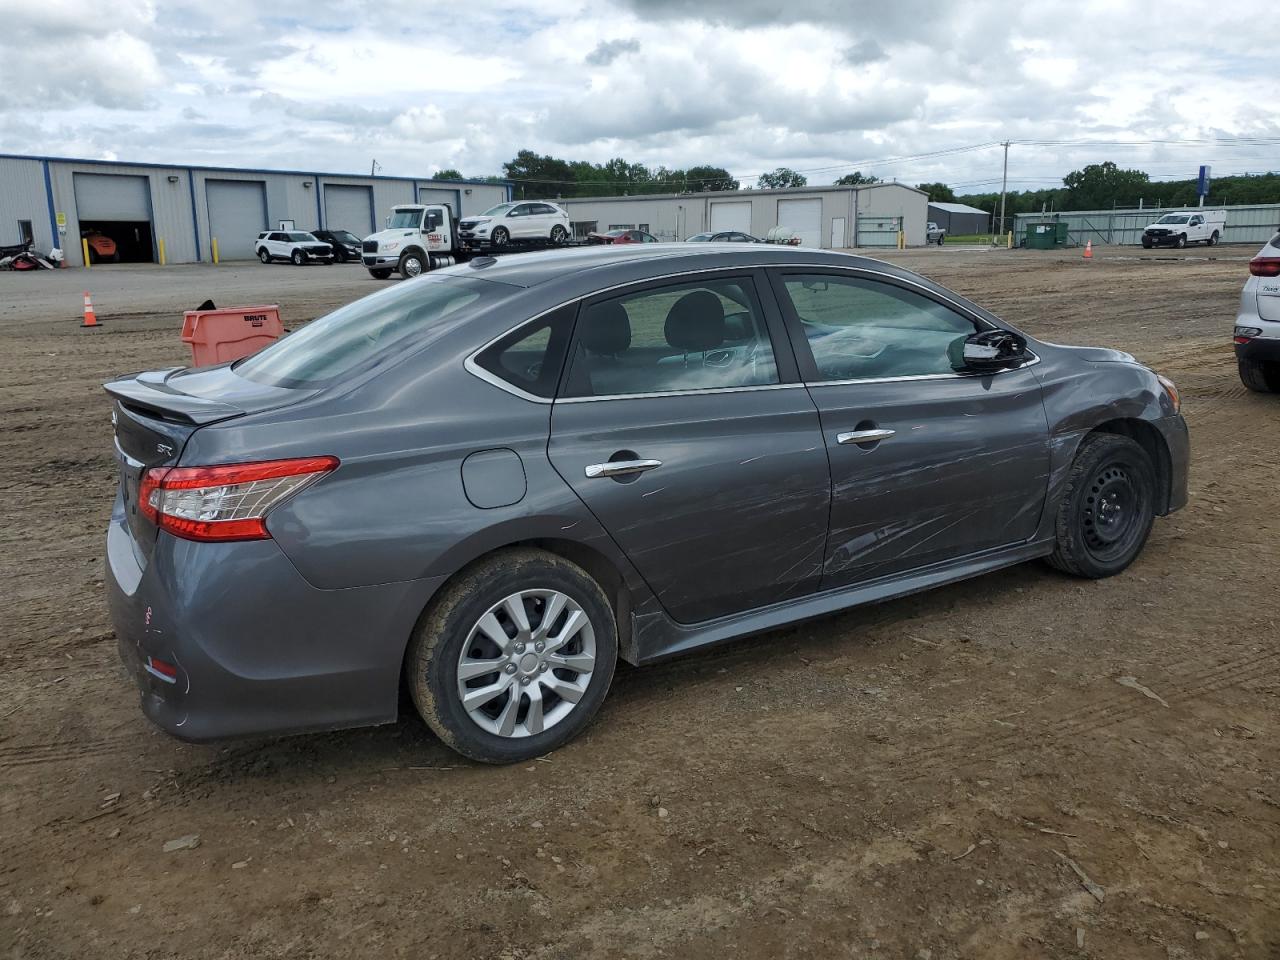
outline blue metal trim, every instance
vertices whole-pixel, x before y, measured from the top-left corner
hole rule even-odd
[[[43,173],[46,192],[47,206],[51,230],[51,247],[61,247],[57,226],[55,206],[52,188],[49,160],[43,160]],[[64,249],[64,263],[66,253]]]
[[[191,209],[193,220],[193,232],[195,244],[196,262],[202,262],[201,246],[198,225],[198,221],[196,197],[194,182],[194,173],[192,169],[188,168],[188,181],[189,185]]]
[[[321,199],[322,184],[320,175],[316,174],[313,181],[315,190],[317,217],[317,229],[323,230],[327,229]]]
[[[144,167],[175,170],[198,169],[214,173],[227,172],[258,174],[276,174],[314,177],[318,175],[307,171],[280,169],[248,168],[210,166],[197,168],[184,164],[100,160],[96,159],[35,155],[0,153],[0,159],[10,159],[109,166],[120,167]],[[414,178],[354,173],[341,173],[327,172],[322,175],[331,178],[346,178],[364,180],[408,181]],[[439,182],[485,185],[489,181],[474,179],[441,181]],[[500,181],[510,186],[511,181]]]
[[[413,190],[412,203],[416,204],[420,203],[420,190],[418,180],[414,178],[413,183]]]

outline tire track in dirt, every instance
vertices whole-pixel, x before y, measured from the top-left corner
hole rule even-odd
[[[941,765],[953,770],[958,766],[950,761],[957,755],[963,756],[962,766],[998,761],[1025,749],[1028,738],[1060,740],[1077,737],[1121,724],[1153,709],[1163,709],[1134,690],[1121,694],[1118,684],[1116,693],[1106,693],[1091,703],[1057,718],[1033,723],[1030,729],[1019,729],[993,737],[985,735],[972,736],[963,741],[945,741],[921,750],[909,751],[894,758],[889,765],[894,768],[911,768],[902,774],[901,780],[912,782],[934,776]],[[1238,686],[1280,674],[1280,651],[1226,661],[1208,672],[1169,678],[1159,684],[1159,694],[1172,704],[1185,703],[1233,686]]]

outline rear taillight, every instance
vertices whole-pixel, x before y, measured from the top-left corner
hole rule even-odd
[[[325,456],[203,467],[158,467],[148,469],[142,476],[138,496],[139,508],[158,527],[184,539],[205,541],[257,540],[271,537],[264,522],[268,511],[339,465],[338,458]]]
[[[1262,277],[1280,277],[1280,257],[1260,257],[1251,260],[1249,266],[1251,275]]]

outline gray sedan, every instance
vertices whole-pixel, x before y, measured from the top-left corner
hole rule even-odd
[[[146,715],[168,733],[194,740],[394,722],[403,682],[430,728],[466,757],[502,764],[544,754],[580,733],[605,700],[618,658],[637,664],[1040,558],[1071,575],[1099,578],[1122,572],[1142,549],[1154,520],[1187,502],[1188,435],[1173,385],[1122,352],[1039,343],[965,298],[900,268],[860,257],[773,246],[700,244],[610,247],[480,259],[404,282],[339,309],[251,357],[215,368],[157,371],[109,382],[121,482],[107,534],[107,592],[122,655],[136,677]]]

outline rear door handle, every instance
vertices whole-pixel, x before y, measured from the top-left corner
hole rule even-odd
[[[891,438],[897,433],[891,429],[876,428],[872,429],[852,431],[838,434],[837,439],[838,445],[870,443]]]
[[[585,469],[585,477],[590,478],[609,478],[622,476],[635,475],[660,467],[663,463],[659,460],[647,459],[621,460],[589,465]]]

